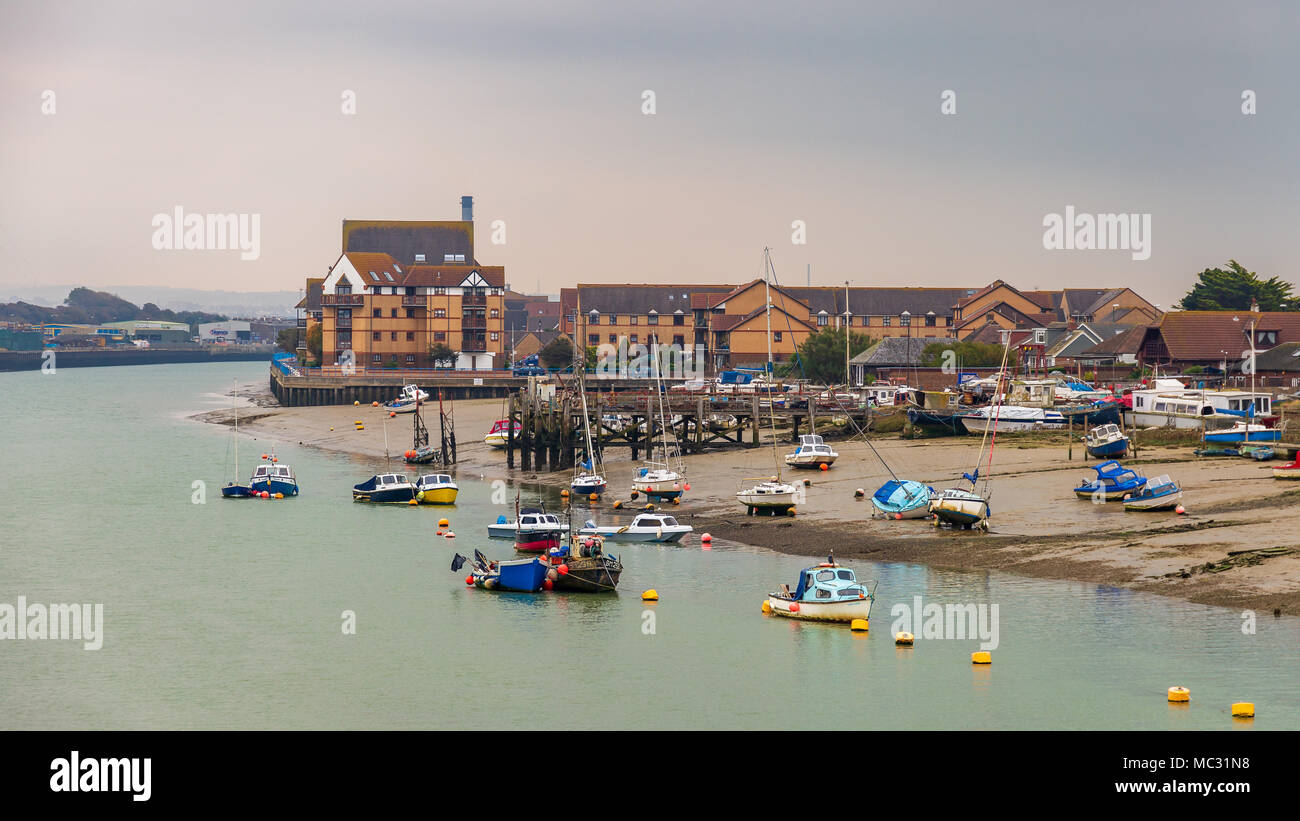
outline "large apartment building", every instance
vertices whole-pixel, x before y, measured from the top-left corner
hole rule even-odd
[[[344,220],[342,252],[319,287],[322,334],[322,358],[325,365],[342,365],[350,361],[359,368],[425,368],[438,366],[430,352],[443,344],[453,352],[456,369],[483,370],[504,366],[508,343],[505,332],[505,268],[482,265],[474,257],[472,198],[463,197],[461,221],[436,222]]]

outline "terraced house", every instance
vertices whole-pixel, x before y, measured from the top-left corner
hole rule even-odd
[[[352,361],[359,369],[422,368],[451,365],[461,370],[482,370],[505,366],[505,268],[482,265],[474,258],[472,199],[465,196],[462,200],[462,220],[443,222],[344,220],[343,250],[320,285],[323,364],[336,366]],[[454,353],[454,363],[435,362],[430,352],[443,344]]]

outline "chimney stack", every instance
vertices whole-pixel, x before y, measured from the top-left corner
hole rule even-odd
[[[473,221],[473,200],[472,196],[461,196],[462,221],[471,222]]]
[[[1250,307],[1250,311],[1254,313],[1259,313],[1260,309],[1258,303],[1256,299],[1252,297]]]

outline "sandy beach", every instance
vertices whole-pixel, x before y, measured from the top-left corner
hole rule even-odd
[[[821,556],[833,547],[837,558],[924,564],[944,568],[999,570],[1037,577],[1083,581],[1128,588],[1207,604],[1300,614],[1300,548],[1274,556],[1230,552],[1298,545],[1294,534],[1300,524],[1300,489],[1272,479],[1269,464],[1241,458],[1196,458],[1189,447],[1144,447],[1136,460],[1124,462],[1150,477],[1167,472],[1183,486],[1186,514],[1125,512],[1119,503],[1099,505],[1076,499],[1070,490],[1089,475],[1081,444],[1074,445],[1074,461],[1067,461],[1063,433],[1056,445],[1000,434],[993,460],[990,533],[936,529],[927,520],[873,520],[870,501],[854,497],[859,487],[869,494],[891,475],[864,440],[832,442],[841,456],[827,472],[783,471],[785,480],[808,480],[807,499],[794,517],[748,517],[733,496],[747,478],[769,476],[775,471],[772,447],[718,451],[684,458],[691,490],[672,512],[696,531],[682,546],[698,546],[701,533],[793,554]],[[240,410],[240,430],[258,438],[382,459],[387,412],[368,406],[279,407],[262,384],[238,389],[250,406]],[[898,476],[939,487],[956,486],[962,472],[973,469],[980,442],[975,436],[909,440],[885,434],[870,442]],[[567,485],[568,473],[506,471],[504,452],[487,447],[481,438],[503,413],[502,400],[473,400],[453,404],[458,446],[457,475]],[[604,521],[621,521],[631,513],[612,509],[615,500],[628,500],[633,466],[626,449],[609,448],[604,467],[611,490],[590,508]],[[410,417],[387,419],[388,449],[397,458],[410,445]],[[202,421],[229,425],[231,411],[215,411],[195,417]],[[425,414],[434,439],[437,435],[436,414]],[[365,421],[364,431],[353,430],[355,419]],[[784,441],[777,446],[783,454],[793,448]]]

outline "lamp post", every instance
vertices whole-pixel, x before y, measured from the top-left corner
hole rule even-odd
[[[906,362],[907,367],[912,365],[910,351],[911,328],[910,321],[911,315],[909,311],[905,310],[900,315],[901,320],[907,329]]]

